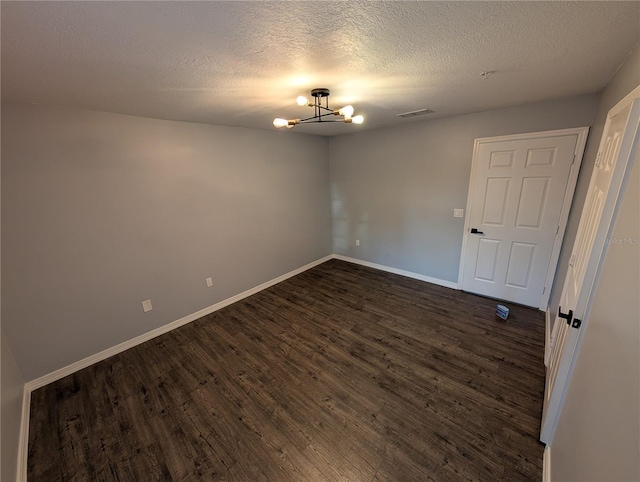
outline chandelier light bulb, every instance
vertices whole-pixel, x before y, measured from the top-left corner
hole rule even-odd
[[[285,127],[288,125],[288,121],[286,119],[280,118],[276,118],[275,120],[274,118],[273,125],[277,128]]]
[[[298,96],[296,100],[297,105],[300,106],[305,106],[309,105],[309,102],[307,98],[303,96]]]
[[[343,115],[344,117],[349,118],[353,116],[354,110],[353,106],[349,105],[343,107],[338,111],[340,115]]]
[[[352,122],[355,124],[362,124],[364,120],[364,118],[362,115],[358,115],[352,118]]]

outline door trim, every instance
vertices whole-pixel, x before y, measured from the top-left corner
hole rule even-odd
[[[466,247],[470,226],[471,195],[474,184],[478,153],[481,145],[489,142],[531,139],[542,137],[558,137],[570,135],[578,135],[574,152],[574,161],[571,168],[565,191],[559,222],[559,229],[555,237],[553,247],[545,281],[545,289],[539,304],[539,309],[543,311],[547,309],[553,281],[568,220],[569,214],[586,145],[589,127],[573,128],[493,137],[479,138],[475,139],[472,159],[471,170],[466,207],[466,211],[458,278],[458,289],[462,289],[462,282],[465,263]]]
[[[607,114],[601,137],[598,142],[598,152],[600,152],[604,135],[607,131],[612,118],[631,103],[629,122],[634,122],[635,130],[629,143],[627,152],[623,154],[624,141],[621,146],[609,189],[609,193],[613,192],[612,187],[617,178],[619,183],[613,188],[617,190],[614,200],[607,195],[597,232],[596,239],[602,239],[610,237],[614,226],[620,204],[630,177],[631,171],[635,162],[640,162],[640,104],[636,103],[636,99],[640,99],[640,84],[612,107]],[[594,245],[591,250],[589,266],[594,262],[594,256],[598,258],[592,266],[587,268],[585,279],[589,276],[589,270],[592,271],[591,287],[588,294],[580,294],[577,300],[577,306],[585,306],[581,315],[576,307],[577,314],[583,322],[576,336],[575,344],[569,355],[569,361],[565,367],[566,373],[563,377],[565,381],[556,397],[551,395],[547,403],[547,387],[549,372],[546,373],[543,415],[541,426],[540,441],[547,445],[551,446],[568,391],[585,332],[589,323],[591,307],[608,247],[606,243],[602,243],[599,249]],[[546,405],[552,403],[556,406],[549,408]],[[606,222],[602,222],[606,214]],[[562,364],[558,370],[563,369]],[[624,163],[624,169],[620,167]]]

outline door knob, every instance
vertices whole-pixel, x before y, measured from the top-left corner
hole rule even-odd
[[[478,234],[482,235],[485,234],[481,231],[479,231],[475,228],[471,228],[470,232],[472,233],[470,234]]]
[[[558,309],[558,316],[566,320],[568,325],[570,325],[573,318],[573,311],[571,310],[570,309],[568,313],[562,313],[561,308],[561,306],[559,306]]]

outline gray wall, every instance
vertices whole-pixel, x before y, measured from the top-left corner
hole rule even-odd
[[[430,121],[415,122],[396,127],[369,131],[332,138],[330,142],[332,214],[333,218],[333,248],[336,253],[448,281],[457,282],[464,224],[464,218],[453,218],[453,208],[465,208],[469,182],[474,139],[478,138],[592,125],[598,98],[596,94],[567,99],[549,101]],[[360,239],[361,247],[355,247],[355,239]]]
[[[18,451],[20,436],[22,408],[24,389],[24,379],[6,342],[3,330],[0,330],[0,481],[12,481],[17,480],[17,469]]]
[[[552,482],[582,481],[640,481],[640,247],[636,244],[609,244],[594,297],[590,315],[564,406],[551,449]],[[614,225],[612,238],[640,240],[640,162],[636,161]],[[596,121],[598,142],[608,110],[640,83],[640,49],[636,48],[632,56],[603,91]],[[595,150],[591,150],[589,156],[590,166],[594,162]]]
[[[557,313],[558,306],[564,283],[572,250],[589,184],[608,111],[623,97],[639,84],[640,72],[640,49],[637,45],[602,92],[599,101],[596,114],[590,132],[574,196],[572,208],[569,218],[550,299],[549,306],[551,313]]]
[[[1,340],[1,407],[0,411],[1,423],[1,468],[0,481],[16,481],[18,453],[24,384],[24,381],[6,341],[4,336],[0,336]]]
[[[104,113],[8,103],[2,104],[2,326],[24,377],[28,381],[185,316],[332,253],[329,199],[328,141],[324,138],[281,132],[183,123]],[[140,302],[151,298],[154,310],[144,314]],[[206,288],[205,277],[213,277],[214,288]]]

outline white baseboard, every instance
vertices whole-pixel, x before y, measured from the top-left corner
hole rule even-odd
[[[18,482],[26,482],[27,478],[28,439],[29,428],[30,398],[32,392],[46,385],[110,357],[189,323],[250,296],[323,263],[331,259],[336,259],[396,274],[450,288],[458,289],[457,283],[430,277],[416,273],[340,255],[333,254],[327,256],[238,294],[191,314],[83,359],[26,383],[24,389],[22,409],[21,431],[19,444],[18,475]]]
[[[334,254],[333,258],[344,261],[392,273],[438,285],[454,289],[458,289],[458,283],[439,279],[404,270],[390,267],[383,265],[341,255]]]
[[[324,257],[236,295],[165,325],[66,366],[48,374],[25,383],[23,398],[21,428],[18,459],[18,482],[26,482],[27,475],[28,442],[30,402],[31,392],[62,378],[142,343],[180,327],[250,296],[334,258],[332,254]]]
[[[546,446],[543,453],[543,463],[542,482],[551,482],[551,446]]]
[[[547,307],[545,313],[545,341],[544,364],[547,368],[548,366],[553,342],[552,337],[551,314],[549,306]]]
[[[31,391],[35,390],[105,359],[180,327],[250,296],[334,258],[331,254],[320,259],[238,294],[191,314],[143,334],[83,359],[26,383],[26,387]]]

